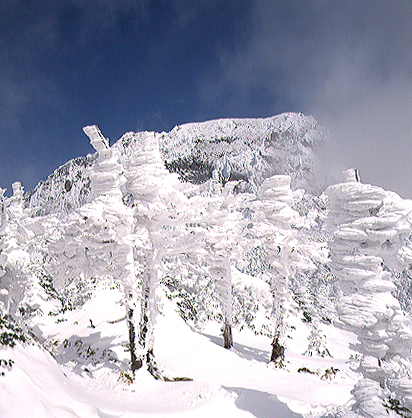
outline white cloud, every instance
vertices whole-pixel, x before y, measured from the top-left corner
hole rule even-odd
[[[342,111],[330,113],[324,106],[314,112],[319,119],[331,129],[335,136],[337,145],[333,154],[328,155],[330,165],[343,163],[347,166],[354,166],[360,170],[363,181],[377,184],[400,193],[404,197],[412,197],[412,83],[410,79],[402,77],[396,77],[377,87],[364,86],[361,96],[354,102],[346,105]]]
[[[276,110],[283,106],[281,111],[298,110],[316,117],[330,129],[340,143],[340,150],[336,147],[336,157],[332,156],[333,146],[328,157],[330,166],[357,165],[366,180],[399,192],[404,196],[412,197],[412,171],[410,162],[412,155],[411,127],[412,97],[412,44],[409,37],[412,32],[412,9],[409,2],[400,0],[375,2],[371,1],[279,1],[263,0],[254,2],[251,34],[247,43],[238,45],[235,49],[222,51],[220,69],[203,86],[203,97],[209,97],[211,101],[228,96],[232,103],[250,100],[251,92],[258,86],[268,91],[276,102]]]

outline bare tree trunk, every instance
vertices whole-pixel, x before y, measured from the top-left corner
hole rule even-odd
[[[156,286],[154,265],[156,261],[154,253],[152,251],[147,258],[148,264],[142,286],[142,292],[141,311],[139,329],[139,335],[140,357],[138,361],[141,366],[145,363],[148,371],[156,380],[164,380],[162,372],[157,366],[153,350],[153,315],[155,315],[155,286]]]
[[[272,345],[272,350],[270,362],[281,363],[283,362],[284,358],[285,347],[279,344],[279,334],[276,334],[276,335],[273,340]]]
[[[169,379],[163,375],[162,371],[160,370],[159,369],[154,356],[153,349],[148,349],[147,353],[146,354],[146,361],[147,369],[151,375],[156,379],[154,380],[159,380],[168,381]]]
[[[224,339],[224,348],[229,349],[233,346],[232,328],[229,322],[226,317],[225,322],[223,335]]]
[[[136,354],[135,337],[135,328],[133,322],[133,309],[129,308],[128,309],[127,319],[129,334],[129,343],[130,357],[130,361],[131,369],[133,373],[142,367],[142,360],[137,358]]]
[[[149,291],[150,293],[149,287],[147,283],[143,283],[142,297],[141,306],[141,313],[139,327],[139,340],[140,352],[144,352],[146,348],[147,344],[147,337],[149,322],[148,314],[149,296]],[[142,355],[140,359],[139,358],[140,363],[143,363],[144,359]]]

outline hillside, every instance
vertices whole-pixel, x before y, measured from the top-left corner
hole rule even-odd
[[[264,119],[226,119],[178,126],[169,132],[127,133],[112,146],[96,126],[83,128],[96,153],[69,161],[31,191],[24,193],[21,183],[14,183],[10,199],[0,192],[0,417],[124,417],[173,416],[294,417],[412,417],[411,350],[412,346],[410,288],[412,253],[412,202],[379,187],[361,183],[356,169],[345,172],[346,182],[325,187],[316,151],[326,139],[326,130],[311,117],[290,113]]]

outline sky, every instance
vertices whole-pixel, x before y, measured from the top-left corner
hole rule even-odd
[[[312,0],[35,0],[0,0],[0,186],[11,191],[11,183],[20,180],[28,191],[69,159],[94,152],[82,130],[83,126],[97,124],[113,144],[124,132],[148,130],[168,131],[178,124],[228,117],[267,117],[286,112],[300,112],[313,116],[331,131],[332,139],[320,152],[323,163],[333,173],[352,166],[358,168],[363,182],[376,184],[399,193],[403,198],[412,198],[412,3],[408,0]]]

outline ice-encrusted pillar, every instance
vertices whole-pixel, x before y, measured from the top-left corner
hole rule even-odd
[[[325,193],[329,198],[330,209],[327,219],[327,227],[334,237],[330,244],[330,266],[332,271],[339,280],[342,294],[338,308],[338,319],[335,324],[355,333],[359,343],[356,348],[362,357],[359,370],[363,376],[353,391],[358,410],[365,416],[375,418],[388,416],[388,399],[394,399],[402,405],[411,405],[411,380],[402,375],[406,361],[409,365],[412,343],[412,337],[408,321],[402,312],[398,301],[390,294],[395,288],[391,275],[385,266],[395,268],[400,266],[400,251],[411,230],[411,219],[412,202],[403,200],[395,193],[387,192],[379,187],[360,183],[358,178],[353,175],[347,177],[348,182],[330,186]]]

